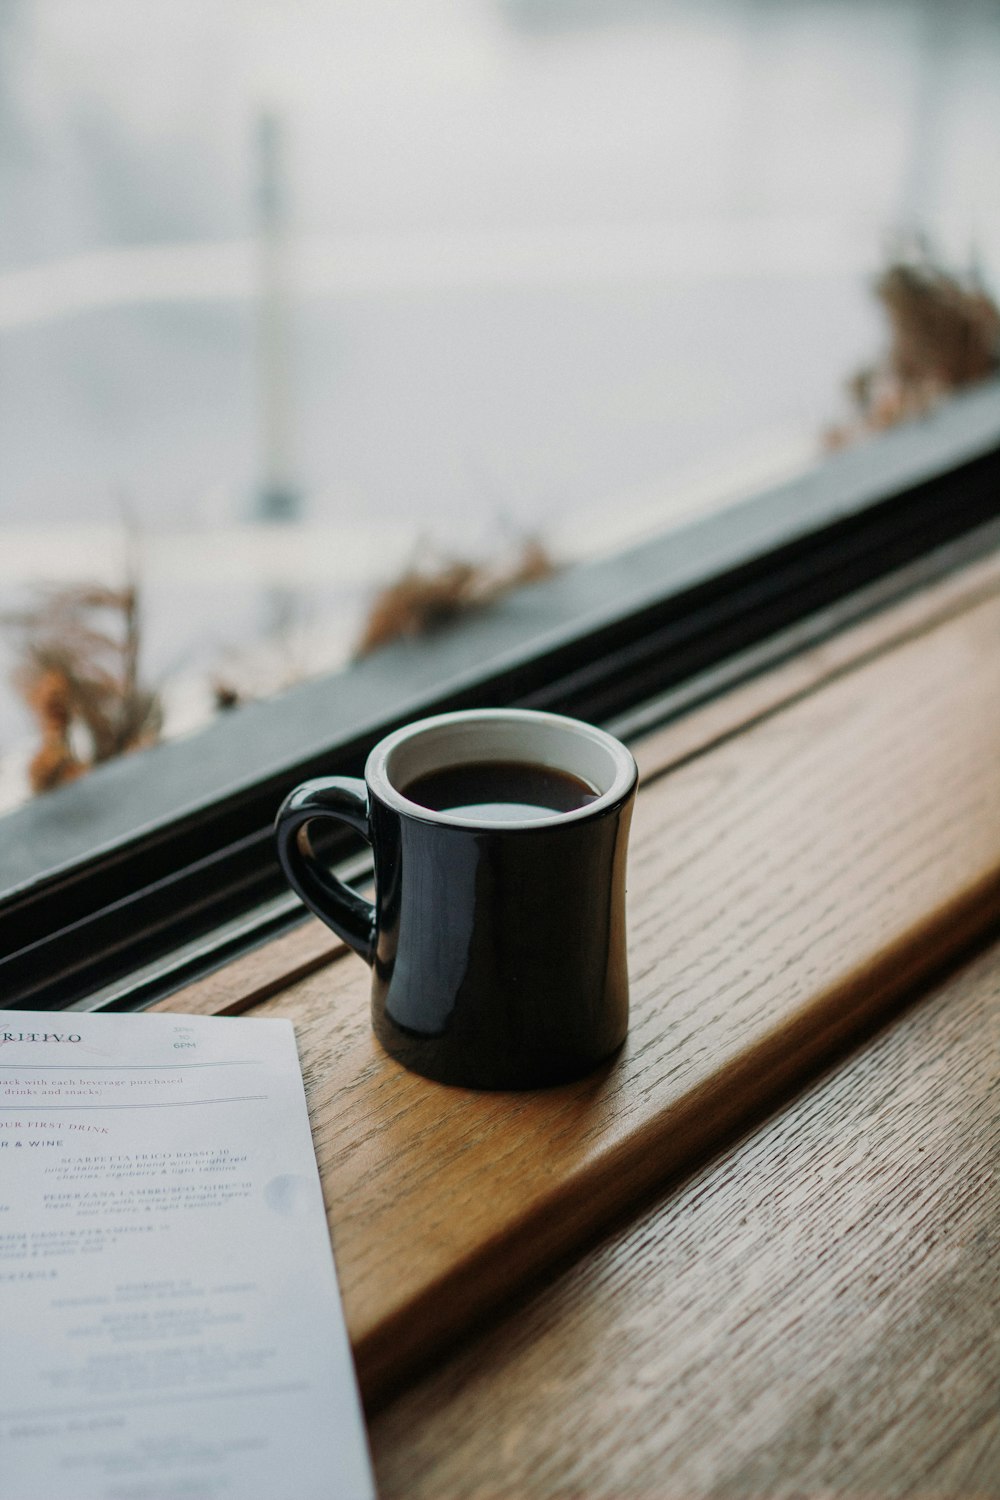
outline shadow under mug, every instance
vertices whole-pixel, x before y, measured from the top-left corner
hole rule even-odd
[[[624,1042],[628,1023],[625,893],[627,840],[637,781],[636,765],[628,749],[607,733],[571,718],[525,710],[471,710],[427,718],[388,735],[370,752],[363,780],[336,776],[306,781],[287,797],[276,818],[276,839],[284,874],[307,906],[372,966],[372,1025],[384,1048],[408,1068],[442,1083],[505,1090],[548,1085],[579,1077],[611,1056]],[[428,808],[408,798],[405,789],[424,774],[470,763],[514,761],[555,768],[587,782],[598,795],[580,808],[514,821],[486,820]],[[369,841],[374,851],[375,901],[370,903],[331,874],[311,848],[308,826],[323,818],[345,822]]]

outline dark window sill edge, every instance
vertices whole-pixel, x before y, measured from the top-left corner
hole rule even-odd
[[[520,702],[623,724],[660,722],[809,642],[996,544],[989,522],[1000,510],[1000,383],[994,383],[868,445],[833,457],[803,478],[602,562],[577,567],[432,640],[391,648],[359,666],[224,717],[200,734],[101,769],[85,781],[11,814],[0,823],[0,974],[6,1004],[72,1004],[103,984],[123,994],[143,956],[187,946],[202,965],[220,962],[212,933],[234,933],[222,945],[257,941],[249,914],[260,908],[263,925],[295,921],[275,878],[269,831],[270,814],[285,790],[305,774],[360,770],[368,745],[396,722],[462,703]],[[104,969],[73,956],[81,943],[104,951]]]

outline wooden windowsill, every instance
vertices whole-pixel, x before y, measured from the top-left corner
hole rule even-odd
[[[797,659],[637,747],[643,778],[634,824],[629,885],[633,1014],[629,1041],[614,1065],[577,1085],[531,1094],[483,1094],[441,1087],[408,1074],[381,1052],[368,1030],[367,970],[314,923],[165,1001],[160,1009],[288,1016],[296,1028],[345,1308],[364,1394],[373,1406],[462,1332],[665,1183],[693,1170],[749,1122],[795,1092],[835,1051],[888,1013],[1000,917],[1000,567],[988,562]]]
[[[1000,1321],[997,1060],[1000,1043],[1000,945],[994,945],[918,1001],[755,1130],[636,1215],[398,1396],[371,1423],[371,1440],[381,1500],[706,1500],[710,1497],[849,1500],[986,1500],[997,1495],[1000,1472],[1000,1362],[996,1334]]]

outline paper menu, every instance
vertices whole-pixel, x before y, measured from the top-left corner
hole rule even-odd
[[[368,1500],[374,1492],[363,1422],[337,1286],[292,1026],[284,1020],[0,1011],[0,1500]]]

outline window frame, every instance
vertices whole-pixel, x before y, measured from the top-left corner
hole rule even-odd
[[[772,662],[787,633],[808,624],[813,640],[997,545],[1000,513],[1000,385],[998,380],[950,401],[927,416],[824,460],[805,475],[609,557],[568,569],[428,639],[396,643],[356,665],[223,715],[199,733],[98,768],[81,781],[36,799],[0,820],[0,1007],[140,1006],[306,916],[284,885],[270,839],[273,814],[285,793],[307,776],[361,773],[369,747],[393,727],[428,713],[488,704],[544,708],[626,728],[639,704],[645,728],[679,714],[701,690],[701,700]],[[326,845],[331,860],[356,856],[358,843],[332,836]]]

